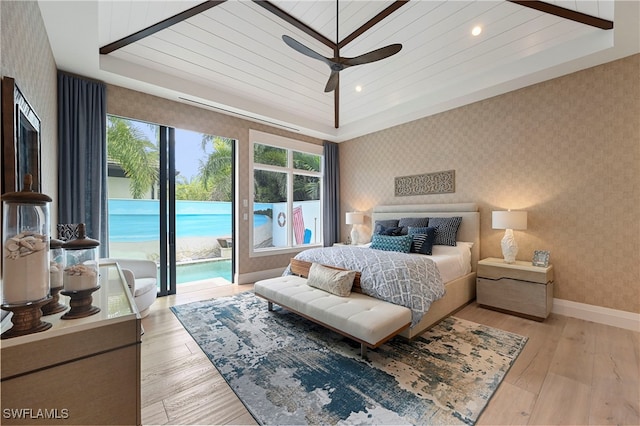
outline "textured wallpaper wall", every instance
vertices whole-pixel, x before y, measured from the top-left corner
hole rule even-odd
[[[0,53],[1,75],[14,78],[17,85],[39,116],[41,124],[42,192],[57,200],[58,189],[57,184],[57,76],[56,66],[37,2],[3,1],[0,5]],[[57,208],[54,202],[51,208],[51,223],[57,223]]]
[[[520,248],[518,259],[530,260],[535,249],[550,250],[555,273],[555,298],[639,313],[640,309],[640,54],[626,58],[352,140],[340,145],[341,165],[341,196],[343,212],[354,210],[370,211],[376,204],[393,204],[477,202],[481,211],[481,257],[501,257],[500,241],[505,231],[491,229],[491,211],[510,208],[528,210],[528,230],[514,232]],[[394,177],[456,169],[456,192],[451,194],[394,197]],[[345,239],[350,227],[343,224],[342,234]]]
[[[342,210],[369,210],[376,204],[401,204],[475,201],[481,208],[482,257],[501,255],[499,244],[503,232],[491,229],[491,211],[495,209],[525,209],[529,211],[529,228],[525,231],[515,231],[520,247],[519,258],[529,260],[534,249],[550,249],[556,277],[555,297],[568,300],[640,313],[640,110],[640,54],[349,141],[340,145]],[[43,192],[57,200],[57,145],[56,68],[37,2],[0,2],[0,63],[2,75],[13,76],[42,119]],[[251,128],[316,143],[321,141],[266,126],[110,85],[108,91],[108,113],[239,139],[239,200],[248,198],[249,156],[247,131]],[[406,197],[394,197],[394,177],[445,170],[456,170],[456,192],[452,194]],[[257,258],[248,258],[248,250],[241,250],[238,265],[241,274],[279,267],[287,263],[289,255]],[[241,226],[237,238],[239,247],[249,247],[248,226]],[[343,224],[342,234],[345,239],[349,229]],[[56,222],[54,201],[52,223]]]
[[[240,219],[244,211],[249,213],[248,209],[243,210],[241,200],[248,199],[253,188],[249,187],[250,170],[249,129],[257,130],[292,138],[311,143],[322,144],[321,140],[289,132],[262,124],[256,123],[208,110],[138,92],[117,86],[107,85],[107,110],[109,114],[215,135],[232,138],[238,141],[236,154],[239,166],[237,172],[237,207]],[[241,221],[234,245],[239,248],[236,266],[239,273],[243,274],[282,267],[288,264],[291,254],[285,255],[257,257],[249,258],[250,239],[248,221]]]

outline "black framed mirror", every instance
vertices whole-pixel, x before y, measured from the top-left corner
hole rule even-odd
[[[25,174],[31,174],[33,178],[32,190],[41,192],[41,122],[35,111],[19,89],[13,78],[4,76],[2,80],[2,153],[3,174],[2,179],[2,193],[22,190],[24,185],[24,178]]]

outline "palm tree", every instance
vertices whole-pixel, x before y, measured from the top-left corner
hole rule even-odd
[[[319,177],[299,175],[297,173],[294,177],[294,201],[319,200],[320,198],[320,181]],[[319,155],[309,154],[298,152],[294,152],[293,159],[294,169],[299,170],[304,170],[308,171],[319,172],[321,166],[320,162],[321,158]]]
[[[130,193],[135,200],[141,198],[151,190],[158,181],[159,158],[157,146],[150,141],[140,130],[131,125],[131,121],[118,117],[108,116],[107,133],[107,144],[108,160],[119,164],[130,181]]]
[[[279,202],[286,201],[286,173],[258,170],[254,174],[254,193],[256,202]],[[293,181],[293,201],[320,200],[320,179],[315,176],[308,176],[294,172]],[[255,144],[254,149],[254,161],[260,164],[287,167],[287,149],[259,144]],[[321,156],[317,155],[293,151],[293,169],[302,171],[319,172],[321,167]]]
[[[205,187],[202,181],[199,177],[195,177],[189,180],[181,175],[176,176],[175,194],[176,200],[203,201],[209,201],[211,197],[210,192]]]
[[[206,152],[206,148],[209,143],[213,143],[213,151],[204,162],[200,159],[199,176],[205,188],[210,191],[210,201],[232,201],[232,181],[231,177],[232,169],[232,149],[233,139],[217,136],[203,135],[201,145],[202,150]]]

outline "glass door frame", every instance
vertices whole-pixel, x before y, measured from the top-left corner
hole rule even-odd
[[[159,142],[160,160],[159,178],[160,182],[159,196],[160,238],[160,259],[159,276],[160,290],[157,296],[164,296],[176,294],[177,289],[176,276],[175,221],[175,128],[160,125],[160,141]]]
[[[176,266],[177,262],[176,249],[176,185],[175,148],[176,144],[175,135],[175,128],[160,125],[160,168],[159,172],[160,186],[159,193],[160,215],[160,260],[159,277],[160,289],[158,296],[173,295],[177,293],[177,275]],[[231,238],[233,246],[231,252],[231,283],[235,283],[236,247],[236,213],[235,208],[236,204],[236,162],[237,140],[233,139],[231,146],[231,169],[229,178],[231,179]]]

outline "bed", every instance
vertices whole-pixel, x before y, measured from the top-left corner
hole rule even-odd
[[[458,203],[450,204],[381,205],[373,209],[372,216],[372,230],[376,221],[407,218],[431,218],[462,217],[455,241],[460,242],[456,248],[447,246],[434,246],[433,256],[428,256],[435,262],[445,289],[444,296],[432,302],[426,312],[416,321],[412,321],[411,327],[399,334],[406,338],[411,339],[419,335],[436,323],[463,307],[475,298],[476,274],[476,268],[479,257],[480,238],[479,233],[479,214],[477,205],[473,203]],[[333,248],[324,250],[320,249],[312,249],[301,253],[295,258],[303,260],[317,262],[334,266],[351,268],[348,264],[333,262],[327,259],[339,249]],[[349,254],[358,250],[369,250],[363,247],[355,247],[349,250]],[[460,253],[464,251],[465,264],[460,265]],[[411,256],[423,257],[427,255],[412,254]],[[454,252],[459,253],[454,256],[448,254]]]

